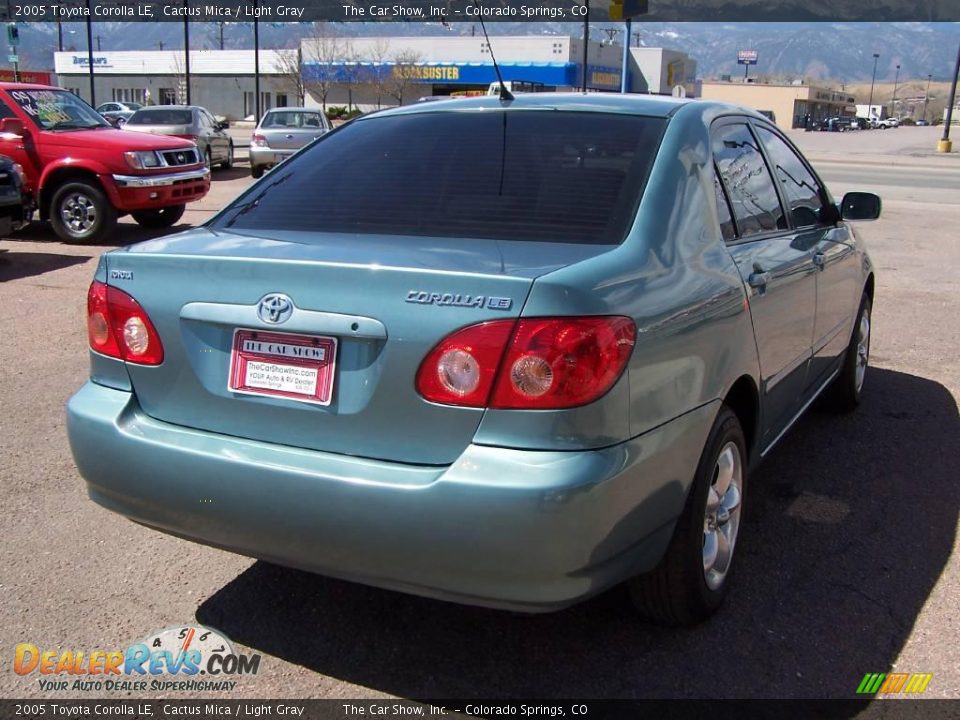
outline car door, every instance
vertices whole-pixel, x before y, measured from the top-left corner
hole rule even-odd
[[[35,185],[41,174],[44,164],[39,155],[37,146],[33,135],[39,132],[39,128],[29,120],[14,112],[5,100],[0,100],[0,119],[7,118],[18,118],[23,122],[26,132],[21,136],[0,133],[0,155],[5,155],[25,169],[31,189],[35,189]]]
[[[718,206],[729,250],[746,285],[760,364],[763,419],[761,446],[768,447],[799,412],[806,385],[815,318],[816,280],[812,249],[800,242],[792,229],[779,192],[757,138],[746,119],[729,119],[713,125],[712,138],[715,167],[719,177],[717,183]]]
[[[808,383],[810,391],[816,390],[836,365],[836,361],[846,348],[858,305],[861,273],[855,248],[855,241],[848,227],[841,221],[835,204],[820,179],[798,151],[774,128],[758,127],[757,131],[783,190],[793,225],[798,233],[798,242],[812,249],[814,266],[818,268],[816,313],[812,346],[812,360]]]
[[[210,140],[213,154],[215,161],[222,161],[227,159],[229,143],[229,135],[223,130],[219,126],[214,117],[205,110],[201,110],[200,114],[210,134]]]

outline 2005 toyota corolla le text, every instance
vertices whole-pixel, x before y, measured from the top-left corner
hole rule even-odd
[[[560,608],[626,581],[639,611],[669,625],[697,622],[717,609],[728,588],[750,472],[817,396],[846,412],[860,402],[869,354],[874,267],[849,221],[878,218],[881,203],[875,195],[851,192],[837,205],[813,169],[775,126],[754,112],[718,103],[635,96],[529,94],[422,104],[364,117],[323,136],[256,184],[202,227],[104,254],[87,298],[92,376],[68,404],[68,426],[73,453],[94,502],[161,531],[271,561],[383,587],[474,604],[537,611]],[[484,302],[443,302],[447,298],[487,298]]]

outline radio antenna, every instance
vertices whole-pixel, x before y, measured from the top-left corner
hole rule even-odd
[[[478,16],[481,26],[492,61],[499,84],[500,89],[499,98],[501,102],[506,102],[514,100],[514,96],[507,88],[503,80],[502,74],[493,52],[492,45],[486,30],[479,5],[477,0],[473,0],[473,4],[477,10]]]

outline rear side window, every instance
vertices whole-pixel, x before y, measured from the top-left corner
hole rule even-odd
[[[294,111],[275,111],[267,114],[264,118],[261,124],[261,128],[267,129],[284,128],[291,128],[296,129],[307,128],[311,128],[315,129],[323,127],[322,121],[318,113],[309,113]]]
[[[137,111],[127,122],[134,125],[140,124],[147,125],[188,125],[192,124],[191,110],[179,110],[160,108],[156,109],[146,109]]]
[[[794,226],[799,228],[821,224],[821,210],[824,205],[821,186],[794,151],[776,134],[764,128],[758,128],[758,133],[766,149],[771,162],[784,190]]]
[[[772,178],[754,136],[745,124],[722,126],[714,131],[713,140],[714,157],[741,237],[787,228],[786,219]]]
[[[220,215],[214,226],[254,230],[281,229],[329,232],[487,238],[491,239],[604,244],[621,243],[636,211],[645,178],[658,148],[665,119],[581,112],[483,110],[376,117],[355,122],[331,134],[277,169]]]

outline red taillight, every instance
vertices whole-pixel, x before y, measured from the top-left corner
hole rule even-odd
[[[88,292],[88,336],[91,349],[101,354],[142,365],[160,365],[163,361],[163,347],[157,332],[148,316],[136,300],[119,289],[94,280]]]
[[[425,358],[418,371],[416,384],[418,392],[425,398],[433,402],[473,407],[486,407],[494,383],[498,366],[513,328],[515,320],[487,322],[467,327],[453,333],[440,342]]]
[[[252,136],[251,143],[253,146],[260,147],[267,147],[267,142],[266,137],[262,134],[257,133]]]
[[[445,338],[423,361],[417,374],[417,390],[428,400],[444,404],[505,409],[559,409],[587,404],[605,394],[619,377],[631,355],[636,333],[635,324],[629,317],[540,318],[489,322],[462,329]]]

